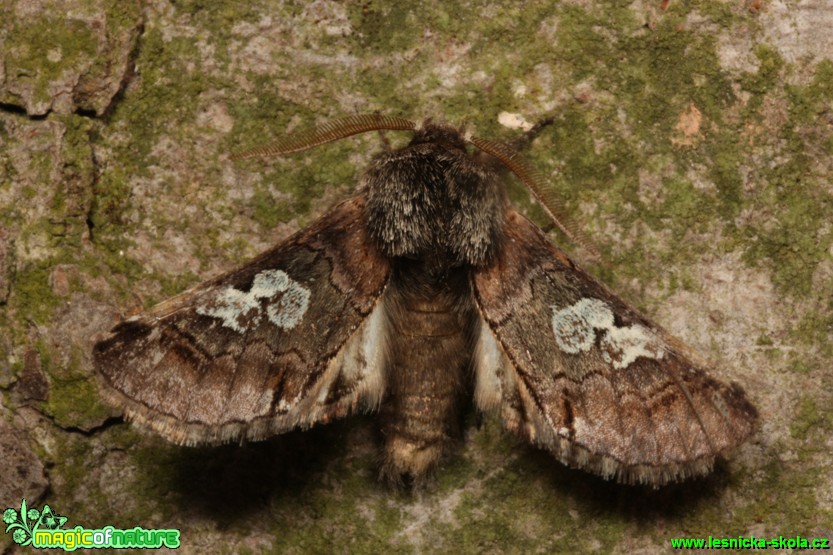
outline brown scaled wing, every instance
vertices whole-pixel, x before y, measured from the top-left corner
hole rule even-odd
[[[359,197],[346,201],[301,232],[242,267],[184,293],[116,326],[94,349],[95,364],[105,384],[105,394],[133,420],[172,441],[186,444],[219,443],[244,437],[254,439],[340,417],[360,408],[372,408],[379,404],[385,385],[383,349],[386,324],[379,300],[388,280],[389,264],[369,242],[364,225],[364,200]]]
[[[513,210],[507,214],[504,245],[492,266],[474,272],[475,299],[484,322],[478,343],[476,358],[476,402],[483,410],[498,409],[506,426],[533,443],[547,448],[563,463],[624,482],[658,485],[709,472],[716,456],[726,454],[753,433],[757,414],[739,386],[714,380],[683,346],[641,315],[572,263],[535,225]]]

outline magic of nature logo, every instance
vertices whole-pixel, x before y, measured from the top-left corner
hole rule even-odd
[[[98,529],[91,529],[80,526],[64,529],[68,517],[57,514],[49,505],[44,505],[42,509],[28,507],[24,498],[19,509],[7,508],[2,513],[3,522],[6,526],[5,532],[12,535],[13,542],[22,546],[30,546],[40,549],[62,549],[66,551],[73,551],[79,548],[96,549],[110,548],[127,549],[155,549],[163,547],[176,548],[180,547],[180,531],[176,529],[147,529],[140,527],[121,529],[108,526]]]

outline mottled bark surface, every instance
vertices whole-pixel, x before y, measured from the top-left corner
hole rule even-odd
[[[48,505],[71,525],[182,529],[182,553],[433,552],[666,552],[676,536],[833,537],[833,224],[833,9],[826,0],[679,0],[419,3],[357,2],[261,2],[0,0],[0,412],[1,508]],[[590,270],[745,389],[762,414],[758,436],[708,478],[655,491],[612,484],[563,466],[502,432],[497,419],[471,417],[464,440],[426,489],[412,494],[394,491],[377,482],[378,446],[371,418],[361,417],[251,445],[185,449],[133,430],[101,402],[91,377],[91,338],[118,321],[267,249],[349,194],[380,140],[372,133],[275,161],[232,163],[229,153],[337,116],[371,112],[467,122],[480,136],[508,140],[526,123],[552,114],[556,119],[526,153],[553,183],[565,207],[603,254],[604,262]],[[543,212],[515,182],[509,192],[516,208],[546,226]],[[0,548],[16,554],[32,552],[1,532]]]

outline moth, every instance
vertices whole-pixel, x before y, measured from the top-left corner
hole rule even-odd
[[[379,153],[361,178],[356,194],[292,237],[237,269],[204,283],[118,325],[94,346],[94,360],[108,399],[136,423],[176,443],[190,445],[253,440],[341,418],[358,411],[376,411],[383,440],[382,474],[390,479],[418,481],[437,464],[459,433],[460,409],[468,395],[481,411],[498,413],[506,429],[551,452],[561,463],[623,482],[656,486],[709,472],[716,458],[728,454],[754,432],[757,413],[739,386],[715,380],[688,349],[611,292],[556,247],[536,225],[508,205],[504,184],[507,168],[525,183],[565,233],[583,242],[576,229],[557,214],[542,177],[508,144],[478,138],[449,125],[373,115],[347,117],[248,152],[245,156],[283,155],[371,130],[406,130],[414,134],[408,146]]]

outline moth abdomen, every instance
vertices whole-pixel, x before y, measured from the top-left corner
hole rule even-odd
[[[437,279],[427,264],[414,261],[403,261],[394,266],[390,287],[385,300],[391,324],[390,340],[392,353],[388,391],[381,408],[381,429],[385,440],[383,475],[397,483],[404,477],[418,481],[440,459],[459,434],[460,408],[468,390],[471,359],[471,329],[474,324],[467,268],[452,269],[443,279]]]

